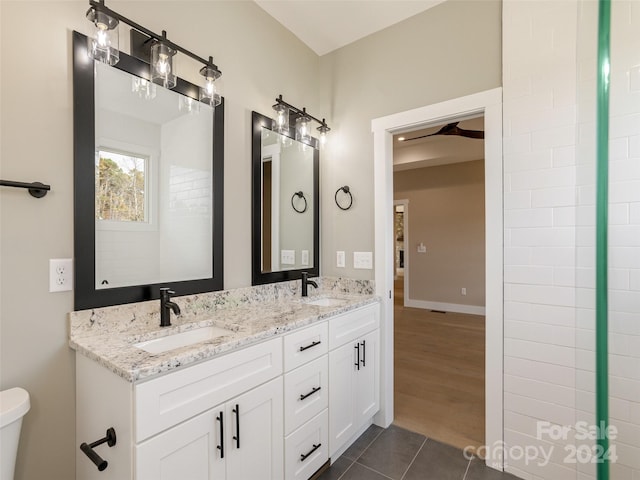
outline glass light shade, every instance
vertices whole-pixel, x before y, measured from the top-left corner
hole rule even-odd
[[[190,114],[195,114],[199,113],[200,109],[200,102],[190,97],[183,95],[179,95],[179,111],[181,111]]]
[[[320,132],[320,143],[321,145],[325,145],[327,140],[327,135],[330,130],[330,128],[324,124],[321,125],[321,126],[316,129]]]
[[[273,106],[275,114],[274,123],[274,130],[280,133],[287,134],[289,130],[289,108],[282,104],[277,104]]]
[[[119,47],[118,20],[92,7],[87,11],[87,19],[93,23],[95,28],[94,35],[87,38],[89,56],[95,60],[111,65],[115,65],[119,60]]]
[[[178,52],[160,41],[156,41],[151,48],[151,78],[152,82],[169,89],[175,87],[176,83],[176,76],[175,69],[173,65],[173,56]]]
[[[132,76],[132,92],[138,95],[138,97],[147,100],[152,100],[156,95],[156,90],[157,86],[151,82],[145,79],[140,77]]]
[[[302,115],[296,119],[296,140],[305,143],[309,143],[311,138],[310,133],[310,118],[305,115]]]
[[[205,78],[205,85],[200,90],[199,97],[201,101],[210,105],[213,107],[220,105],[221,101],[221,97],[216,86],[215,81],[222,75],[219,71],[210,66],[205,66],[199,71]]]

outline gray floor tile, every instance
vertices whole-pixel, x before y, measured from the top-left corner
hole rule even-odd
[[[429,439],[425,443],[412,464],[403,480],[462,480],[466,471],[469,461],[464,456],[462,451],[456,448]]]
[[[400,480],[409,465],[424,442],[425,436],[391,425],[390,427],[383,431],[358,459],[358,463],[371,468],[395,480]]]
[[[486,466],[484,461],[476,457],[472,460],[466,475],[465,480],[518,480],[518,478],[510,474],[501,472],[493,469]]]
[[[335,461],[335,462],[331,464],[330,468],[325,471],[317,480],[338,480],[345,473],[348,468],[352,465],[353,461],[342,456]]]
[[[384,429],[376,425],[371,425],[343,454],[342,456],[353,460],[356,460],[365,450],[378,436]]]
[[[344,475],[340,480],[388,480],[388,478],[364,466],[357,463],[354,463],[347,471]]]

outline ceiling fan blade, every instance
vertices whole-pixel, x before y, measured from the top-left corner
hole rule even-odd
[[[484,139],[484,131],[476,130],[469,130],[461,129],[457,126],[459,122],[455,122],[446,125],[440,128],[437,132],[425,135],[407,139],[404,141],[407,141],[419,139],[438,135],[461,136],[463,137],[477,139]]]

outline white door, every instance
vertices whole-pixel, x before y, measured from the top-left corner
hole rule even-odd
[[[283,476],[283,389],[282,377],[280,377],[237,397],[226,404],[226,418],[229,427],[225,429],[225,443],[227,447],[225,458],[227,462],[227,480],[282,480]]]
[[[225,464],[220,454],[219,446],[221,437],[219,416],[222,408],[215,408],[197,416],[153,437],[146,441],[136,446],[136,480],[225,480]]]
[[[357,395],[355,409],[356,407],[355,416],[356,428],[362,425],[378,411],[379,407],[379,347],[378,342],[379,334],[379,330],[375,330],[359,340],[361,361],[360,370],[356,370],[356,389]]]
[[[341,347],[329,352],[329,435],[330,449],[329,456],[332,457],[339,448],[355,434],[356,426],[355,414],[356,388],[355,376],[357,372],[355,364],[356,356],[355,342],[349,342]]]

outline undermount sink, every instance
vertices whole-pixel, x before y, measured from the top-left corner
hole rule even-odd
[[[174,349],[183,347],[235,333],[230,330],[214,326],[208,326],[186,331],[179,333],[137,343],[134,346],[150,353],[155,354],[166,352]]]
[[[337,298],[325,297],[313,300],[305,302],[311,305],[327,307],[330,306],[335,306],[343,304],[345,300]]]

